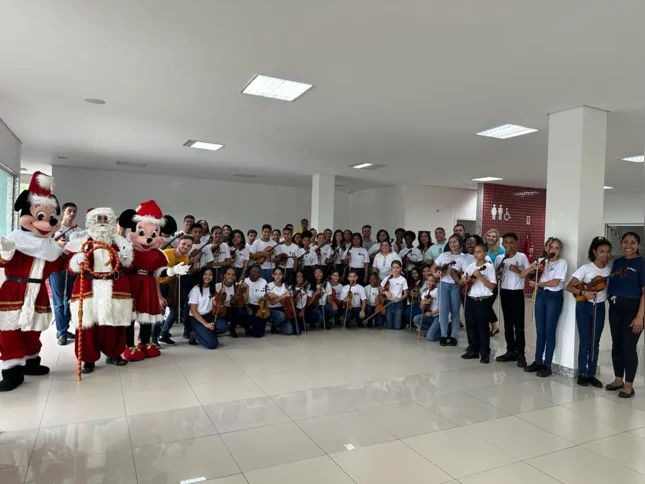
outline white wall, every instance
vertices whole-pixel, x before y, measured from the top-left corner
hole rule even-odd
[[[396,185],[398,186],[382,187],[358,191],[352,193],[350,203],[350,227],[345,227],[356,231],[360,230],[361,226],[367,224],[371,225],[373,229],[373,235],[375,238],[377,230],[383,228],[387,230],[393,238],[394,229],[405,226],[405,206],[404,185]]]
[[[12,171],[16,175],[20,174],[21,150],[21,143],[11,130],[7,126],[0,118],[0,162]]]
[[[404,185],[405,213],[405,228],[417,232],[421,230],[433,230],[437,227],[444,227],[448,234],[458,219],[467,220],[476,220],[477,190],[472,190],[412,185]]]
[[[645,193],[641,192],[613,193],[606,191],[604,197],[604,222],[607,224],[617,224],[640,225],[644,223],[645,219]]]
[[[55,192],[61,203],[72,201],[78,205],[80,213],[84,214],[87,208],[102,206],[112,207],[117,214],[128,208],[136,208],[141,201],[154,199],[164,212],[176,218],[180,226],[184,215],[189,213],[217,224],[227,223],[246,232],[250,228],[260,229],[262,224],[267,223],[280,228],[290,222],[298,228],[301,218],[310,218],[311,190],[307,188],[278,187],[259,184],[239,183],[202,179],[182,178],[126,172],[70,168],[54,166],[52,170],[56,185]],[[337,211],[342,211],[337,203]]]

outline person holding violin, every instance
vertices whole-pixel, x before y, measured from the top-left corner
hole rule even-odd
[[[359,328],[364,328],[363,321],[366,316],[366,296],[364,288],[358,282],[358,274],[356,270],[350,269],[348,275],[349,283],[343,287],[340,297],[340,301],[345,307],[345,319],[344,323],[346,328],[350,327],[350,322],[355,319]]]
[[[288,227],[285,227],[282,232],[284,240],[282,244],[277,246],[275,250],[275,258],[276,262],[285,272],[285,281],[289,282],[293,280],[294,269],[295,267],[295,262],[301,250],[292,240],[292,229]]]
[[[407,280],[401,275],[402,267],[401,261],[396,260],[391,263],[391,275],[386,279],[381,282],[382,292],[388,301],[386,309],[386,325],[387,329],[393,329],[398,330],[403,329],[402,316],[403,318],[403,301],[407,298],[408,292]]]
[[[490,361],[490,337],[489,324],[491,304],[490,300],[493,296],[493,291],[497,283],[494,265],[486,261],[487,251],[485,244],[478,243],[474,250],[475,262],[471,264],[465,269],[464,274],[460,282],[467,290],[466,295],[467,299],[465,305],[466,327],[468,339],[468,346],[466,352],[462,355],[462,359],[469,359],[480,358],[480,363],[487,365]]]
[[[312,234],[308,231],[304,231],[302,234],[302,247],[299,251],[296,266],[302,269],[306,281],[310,283],[313,282],[313,271],[318,262],[318,258],[316,250],[316,246],[311,246]]]
[[[349,270],[355,270],[358,276],[358,281],[364,285],[368,285],[368,273],[370,258],[367,250],[362,247],[362,235],[357,232],[352,235],[352,246],[344,255],[344,263],[348,264]]]
[[[499,231],[496,229],[490,229],[485,234],[484,239],[486,243],[488,256],[493,263],[499,255],[505,255],[505,250],[501,245],[501,239]],[[499,321],[494,309],[495,302],[498,296],[498,288],[495,287],[493,299],[491,302],[491,315],[490,328],[491,336],[499,335],[498,321]]]
[[[621,248],[623,252],[623,256],[613,261],[613,268],[614,272],[623,271],[627,275],[610,279],[608,288],[609,306],[609,321],[612,339],[612,358],[615,380],[604,387],[609,391],[621,390],[618,395],[621,398],[630,398],[635,394],[633,384],[638,365],[637,345],[642,332],[645,312],[644,292],[645,284],[645,262],[639,253],[640,237],[636,232],[626,232],[621,239]]]
[[[496,362],[517,362],[517,367],[523,368],[527,366],[525,354],[525,300],[524,291],[525,281],[521,276],[522,270],[530,265],[526,255],[517,251],[517,243],[518,237],[515,233],[509,232],[503,235],[504,254],[497,255],[495,259],[495,266],[500,287],[499,295],[505,323],[504,333],[506,344],[506,353],[496,358]]]
[[[274,248],[276,247],[277,243],[271,239],[272,226],[268,224],[264,224],[262,227],[262,235],[260,239],[256,239],[253,244],[250,252],[251,259],[261,264],[262,274],[262,278],[268,281],[272,280],[272,272],[275,264],[272,261]]]
[[[211,242],[210,249],[213,256],[213,261],[211,266],[215,268],[215,272],[216,278],[218,278],[221,270],[224,270],[231,265],[231,259],[229,246],[221,240],[223,234],[221,226],[214,225],[211,230]]]
[[[524,368],[524,372],[536,372],[538,377],[547,377],[552,374],[551,365],[556,343],[556,334],[558,321],[563,307],[563,297],[564,281],[568,268],[566,260],[561,258],[562,242],[557,238],[552,238],[546,256],[536,261],[521,273],[521,277],[525,278],[534,274],[528,284],[537,291],[534,308],[536,329],[536,349],[534,363]]]
[[[592,241],[588,251],[588,257],[591,262],[583,265],[576,270],[566,286],[565,290],[576,296],[576,319],[579,339],[578,360],[578,372],[577,385],[582,386],[591,385],[596,388],[602,388],[602,382],[596,378],[600,338],[604,327],[605,313],[605,303],[607,295],[607,279],[611,273],[609,262],[612,248],[611,243],[603,237],[595,237]],[[598,283],[591,287],[583,287],[593,281],[605,279],[605,282]],[[577,287],[582,283],[582,288]]]
[[[392,263],[395,261],[401,262],[401,259],[397,253],[392,251],[392,247],[389,240],[383,240],[380,244],[381,248],[379,253],[374,257],[373,268],[372,267],[373,272],[377,273],[381,282],[385,280],[392,272]]]
[[[433,277],[430,265],[426,265],[423,269],[423,285],[420,291],[420,300],[419,304],[421,313],[413,317],[413,324],[418,327],[420,331],[427,329],[426,338],[429,341],[438,341],[441,334],[439,320],[439,296],[435,278]]]
[[[260,277],[262,271],[259,264],[253,264],[249,270],[249,275],[240,286],[243,284],[246,288],[246,303],[243,309],[244,315],[244,324],[245,328],[250,328],[251,337],[259,338],[265,336],[266,324],[266,320],[257,316],[259,307],[259,302],[267,293],[267,281]]]
[[[232,266],[235,270],[237,280],[244,276],[241,272],[250,259],[250,253],[247,246],[243,232],[237,229],[231,231],[229,235],[230,242],[229,246],[229,250]]]
[[[287,304],[291,305],[293,302],[287,286],[284,281],[284,273],[282,268],[276,267],[273,271],[273,281],[268,284],[268,296],[270,303],[269,307],[270,311],[271,334],[277,334],[281,333],[287,335],[293,335],[293,326],[288,320],[284,309]]]
[[[340,282],[340,274],[337,270],[333,270],[329,275],[329,293],[327,299],[327,304],[325,307],[325,315],[334,313],[333,322],[335,324],[339,321],[340,311],[340,301],[339,299],[343,289],[343,286]]]
[[[413,318],[420,314],[421,314],[420,299],[420,292],[422,288],[423,281],[421,277],[420,268],[414,267],[411,270],[407,271],[407,284],[409,289],[408,294],[407,305],[404,311],[403,316],[404,321],[413,322]]]
[[[324,233],[320,232],[317,236],[316,245],[315,244],[316,249],[315,251],[317,256],[316,267],[321,269],[323,276],[323,278],[326,273],[327,266],[326,261],[332,254],[331,245],[327,243],[327,239]],[[314,279],[315,281],[315,274]]]
[[[457,340],[460,324],[460,292],[459,279],[455,267],[460,261],[462,257],[461,249],[462,243],[461,238],[457,235],[453,234],[448,241],[449,251],[441,253],[433,263],[432,268],[432,272],[435,278],[439,280],[440,320],[441,329],[440,346],[457,346]],[[448,333],[450,323],[450,339],[448,339]]]
[[[339,276],[343,273],[343,263],[342,265],[344,250],[345,252],[343,232],[340,230],[335,230],[333,234],[333,238],[331,244],[332,253],[325,261],[327,265],[331,268],[330,271],[334,271],[338,272]]]
[[[301,332],[305,329],[305,325],[310,329],[315,329],[316,323],[320,323],[322,319],[318,312],[309,308],[310,296],[314,293],[310,289],[310,283],[306,281],[302,270],[297,270],[294,276],[294,282],[291,289],[293,295],[293,299],[296,312],[293,319],[292,324]],[[289,310],[286,315],[289,317]]]
[[[208,349],[216,349],[218,345],[218,335],[225,333],[229,328],[228,323],[223,319],[216,320],[213,310],[213,300],[216,294],[215,280],[214,276],[213,269],[209,267],[205,267],[200,272],[200,284],[196,285],[190,292],[188,296],[188,304],[190,312],[189,318],[189,322],[191,329],[189,344],[194,345],[199,344]]]
[[[234,338],[238,337],[236,330],[238,323],[243,325],[242,316],[237,310],[237,308],[232,307],[232,301],[236,293],[236,274],[234,268],[228,267],[222,277],[222,281],[216,284],[216,293],[213,304],[214,304],[213,311],[216,317],[216,324],[221,321],[228,323],[230,335]]]
[[[399,251],[399,256],[401,258],[406,271],[409,271],[423,263],[424,258],[424,254],[418,247],[414,247],[413,243],[417,236],[411,231],[406,231],[404,235],[404,241],[403,246]]]
[[[376,273],[371,273],[369,280],[369,285],[364,287],[366,295],[366,316],[369,317],[373,315],[377,308],[377,303],[380,293],[380,281]],[[371,328],[375,326],[379,327],[385,325],[385,313],[382,311],[367,322],[367,327]],[[375,322],[371,322],[373,318]]]
[[[329,294],[329,284],[325,281],[323,267],[316,267],[314,271],[314,284],[309,290],[308,298],[304,316],[306,321],[309,325],[309,329],[316,329],[316,323],[323,322],[323,317],[325,320],[324,328],[328,329],[332,328],[326,324],[328,320],[334,318],[336,314],[334,311],[326,312],[327,298]],[[324,236],[321,232],[318,236],[322,235]]]

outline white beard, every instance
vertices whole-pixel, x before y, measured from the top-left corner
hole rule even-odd
[[[88,228],[88,233],[93,239],[110,244],[114,242],[117,232],[115,225],[103,224],[96,224]]]

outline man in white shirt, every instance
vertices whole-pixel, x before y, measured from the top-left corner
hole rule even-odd
[[[300,249],[292,240],[292,229],[288,227],[284,227],[282,234],[283,233],[284,242],[280,245],[276,247],[275,254],[276,264],[285,269],[285,281],[290,285],[293,281],[295,262],[296,258],[300,255]]]
[[[264,224],[262,227],[262,236],[260,240],[255,240],[251,247],[250,254],[251,258],[259,263],[262,270],[262,278],[268,281],[272,281],[272,272],[275,266],[273,261],[274,253],[274,248],[277,244],[271,239],[272,227],[268,224]]]

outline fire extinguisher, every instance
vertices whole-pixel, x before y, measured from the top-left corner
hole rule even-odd
[[[527,233],[525,237],[524,252],[528,259],[530,263],[534,262],[534,246],[532,241],[530,237],[530,233]]]

